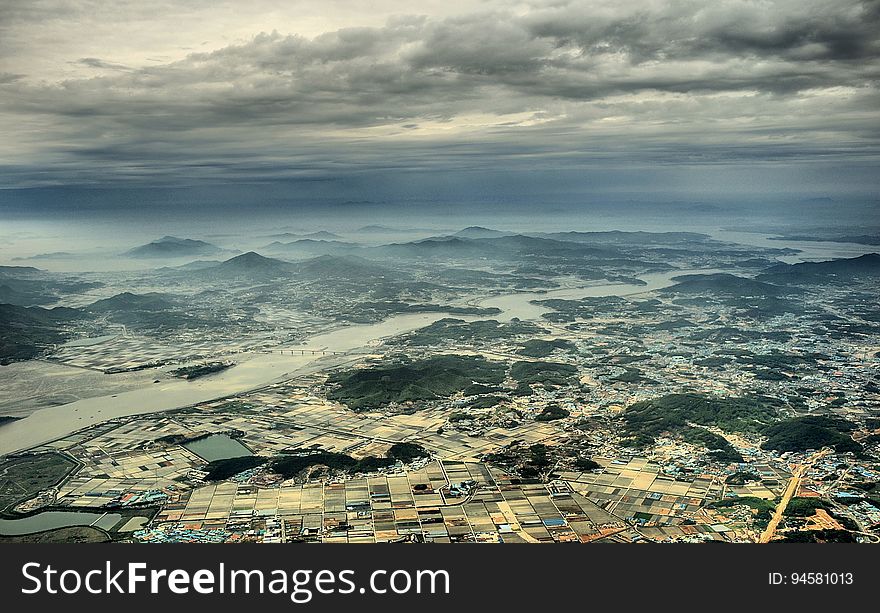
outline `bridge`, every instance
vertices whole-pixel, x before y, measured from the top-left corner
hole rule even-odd
[[[350,352],[342,351],[336,351],[325,349],[265,349],[263,353],[277,353],[283,355],[348,355]]]

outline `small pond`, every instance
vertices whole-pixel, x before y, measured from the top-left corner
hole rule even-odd
[[[225,434],[214,434],[204,438],[186,443],[182,446],[208,462],[216,460],[253,455],[250,450],[237,440]]]
[[[107,530],[111,530],[122,518],[121,514],[111,513],[62,511],[46,511],[34,515],[18,519],[0,519],[0,535],[7,536],[27,534],[65,527],[74,526],[93,526]]]

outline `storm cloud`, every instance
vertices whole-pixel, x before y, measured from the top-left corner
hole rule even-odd
[[[388,3],[374,14],[353,14],[339,1],[307,18],[273,13],[271,30],[263,22],[239,20],[234,41],[216,37],[206,44],[206,21],[222,25],[226,9],[215,3],[170,4],[148,13],[134,4],[123,6],[142,33],[104,49],[89,39],[96,15],[77,3],[10,3],[0,21],[0,122],[4,135],[0,156],[3,187],[121,183],[172,185],[182,183],[334,177],[364,173],[622,168],[676,165],[692,168],[762,164],[865,168],[858,189],[876,192],[880,106],[880,1],[693,1],[660,2],[469,2],[408,16],[418,6]],[[46,23],[42,48],[24,43]]]

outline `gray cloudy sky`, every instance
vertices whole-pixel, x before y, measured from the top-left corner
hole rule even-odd
[[[880,0],[782,0],[650,1],[610,0],[357,2],[341,0],[209,1],[2,0],[0,12],[0,188],[85,185],[187,186],[228,182],[352,178],[379,183],[401,175],[496,177],[509,173],[564,180],[573,191],[660,187],[700,191],[722,190],[846,192],[876,194],[880,136]]]

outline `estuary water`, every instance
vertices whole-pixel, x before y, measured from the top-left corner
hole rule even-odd
[[[826,241],[810,241],[774,240],[776,235],[729,230],[718,230],[709,233],[713,238],[723,241],[766,248],[786,248],[797,249],[799,253],[787,256],[778,257],[779,260],[790,264],[806,261],[820,261],[841,258],[851,258],[874,252],[880,252],[880,246],[863,244]]]
[[[380,343],[382,339],[422,327],[446,315],[435,313],[420,313],[395,316],[374,324],[353,325],[317,335],[308,339],[305,344],[280,348],[276,352],[236,354],[236,366],[213,375],[193,380],[173,379],[117,394],[94,397],[39,410],[22,419],[0,426],[0,455],[29,448],[61,437],[86,427],[119,417],[175,409],[261,387],[296,375],[314,372],[353,359],[342,355],[311,354],[312,350],[343,353],[363,350]]]
[[[619,296],[634,296],[670,286],[674,277],[690,274],[708,274],[720,272],[731,272],[718,269],[689,269],[645,274],[639,277],[646,285],[641,285],[622,283],[598,283],[559,288],[540,292],[524,292],[488,297],[476,303],[482,307],[495,307],[501,309],[502,313],[491,318],[502,320],[518,319],[527,320],[537,319],[550,309],[534,304],[533,301],[556,299],[566,299],[575,300],[588,297]]]

